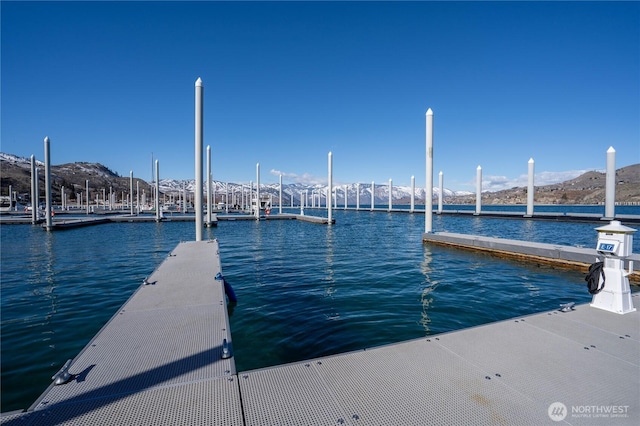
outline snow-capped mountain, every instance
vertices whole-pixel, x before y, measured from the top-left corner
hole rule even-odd
[[[371,183],[358,185],[354,183],[346,185],[334,185],[333,190],[339,205],[344,203],[345,189],[347,193],[347,201],[350,206],[356,204],[357,198],[357,191],[360,195],[360,204],[367,204],[371,203]],[[327,189],[327,185],[306,185],[298,183],[292,184],[283,184],[283,203],[289,203],[293,195],[294,203],[299,202],[301,196],[306,195],[310,198],[315,194],[319,194],[324,199]],[[195,188],[195,180],[184,180],[160,179],[160,191],[164,193],[177,193],[181,191],[193,192]],[[213,180],[212,192],[219,195],[227,192],[227,187],[230,194],[234,192],[239,193],[243,187],[247,190],[249,185],[223,182]],[[392,202],[409,202],[411,197],[411,187],[401,186],[392,186]],[[374,201],[377,204],[387,203],[389,198],[389,184],[375,184]],[[279,183],[260,184],[261,194],[270,194],[276,199],[279,195]],[[426,191],[422,188],[415,188],[415,203],[424,202]],[[443,197],[472,194],[466,191],[452,191],[448,189],[443,189]],[[433,187],[433,195],[436,199],[439,194],[439,188]],[[207,185],[205,180],[204,186],[205,190]]]

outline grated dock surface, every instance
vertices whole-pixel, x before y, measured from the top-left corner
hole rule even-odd
[[[50,386],[17,424],[54,424],[77,425],[100,424],[127,425],[158,424],[185,425],[208,424],[239,425],[243,423],[234,358],[221,359],[223,338],[231,342],[223,283],[214,277],[221,271],[217,241],[180,243],[147,280],[148,285],[142,285],[72,362],[69,370],[75,377],[64,385]]]

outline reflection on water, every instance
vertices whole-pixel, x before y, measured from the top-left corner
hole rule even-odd
[[[424,252],[423,260],[421,263],[421,270],[425,278],[424,281],[424,286],[420,298],[422,307],[420,323],[424,329],[426,334],[430,333],[429,325],[431,321],[429,317],[429,310],[433,301],[431,293],[435,290],[438,284],[437,280],[433,280],[431,276],[431,264],[433,260],[432,254],[429,246],[425,245],[423,250]]]

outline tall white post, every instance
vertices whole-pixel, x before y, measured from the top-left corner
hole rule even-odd
[[[66,210],[66,200],[65,187],[63,186],[61,186],[61,210]]]
[[[372,211],[374,210],[375,200],[375,183],[376,182],[372,181],[371,186],[371,203],[370,210]]]
[[[38,167],[36,167],[35,172],[35,196],[36,202],[35,207],[37,214],[36,216],[38,220],[40,217],[40,212],[39,214],[40,206],[40,191],[39,178],[40,172]]]
[[[439,173],[439,186],[438,207],[438,211],[437,209],[438,214],[441,214],[443,209],[443,193],[444,189],[443,184],[443,173],[441,170]]]
[[[260,213],[260,165],[258,162],[256,165],[256,210],[255,215],[256,219],[259,219]]]
[[[14,201],[12,185],[9,185],[8,196],[9,194],[10,201],[9,206],[10,204],[9,210],[12,211],[14,210],[14,206],[13,199]]]
[[[411,193],[410,212],[412,213],[414,212],[415,204],[415,176],[412,175],[411,178]]]
[[[333,174],[332,167],[332,154],[330,151],[328,154],[328,178],[327,199],[328,221],[329,226],[332,224],[332,205],[333,197],[332,193],[333,189],[333,185],[332,178]]]
[[[389,179],[388,192],[388,211],[390,212],[392,208],[392,179]]]
[[[360,183],[356,183],[356,210],[359,210],[360,208]]]
[[[89,186],[89,180],[86,180],[85,182],[86,200],[86,214],[88,215],[90,212],[90,205]]]
[[[225,213],[228,214],[229,212],[229,187],[230,183],[228,182],[226,182],[225,187]]]
[[[133,215],[133,173],[134,172],[130,171],[130,193],[129,197],[130,203],[130,214]]]
[[[30,158],[31,164],[31,194],[32,216],[32,224],[37,224],[37,209],[38,205],[37,194],[37,170],[35,164],[35,158],[33,154]]]
[[[139,215],[140,213],[140,194],[139,185],[139,181],[140,180],[136,181],[136,214]]]
[[[156,158],[155,163],[155,194],[156,192],[155,201],[156,221],[160,221],[162,217],[161,206],[160,207],[159,194],[159,162]]]
[[[280,174],[279,177],[279,214],[282,214],[282,199],[283,191],[282,174]]]
[[[615,176],[616,174],[615,157],[616,150],[612,146],[607,150],[606,161],[606,170],[605,193],[605,218],[610,219],[614,219],[615,215]]]
[[[215,209],[216,205],[216,186],[215,182],[212,177],[212,174],[210,177],[212,184],[212,203]]]
[[[528,177],[527,200],[527,207],[526,216],[530,217],[533,216],[534,208],[534,159],[530,158],[528,162]]]
[[[476,184],[476,204],[475,215],[479,215],[481,211],[481,201],[482,179],[482,169],[480,165],[477,167]]]
[[[207,204],[207,226],[211,226],[212,220],[212,208],[211,177],[211,150],[210,145],[207,145]]]
[[[347,210],[348,204],[348,186],[346,185],[344,185],[344,210]]]
[[[203,83],[200,77],[196,80],[195,87],[195,201],[195,208],[196,241],[202,241],[203,229],[203,205],[202,201],[203,195],[203,167],[202,163],[203,137]]]
[[[425,233],[429,233],[432,232],[433,188],[433,112],[430,107],[426,113],[426,176],[425,199]]]
[[[51,181],[50,158],[50,141],[48,137],[44,137],[44,142],[45,169],[45,192],[46,196],[45,200],[46,210],[45,216],[46,222],[46,230],[49,231],[53,230],[52,224],[51,207],[52,209],[51,200]]]

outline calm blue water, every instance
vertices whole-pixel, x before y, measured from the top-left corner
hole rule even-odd
[[[583,273],[542,268],[483,255],[421,244],[425,216],[398,213],[335,211],[336,225],[331,227],[296,221],[248,221],[220,222],[217,228],[205,229],[203,238],[219,238],[223,272],[238,294],[239,302],[230,312],[236,362],[239,371],[369,347],[472,326],[558,307],[559,303],[589,301]],[[193,222],[107,224],[50,233],[29,225],[7,225],[0,228],[2,412],[28,407],[50,383],[50,378],[66,360],[75,356],[179,242],[196,239]],[[586,224],[448,216],[434,216],[434,231],[447,231],[590,247],[595,246],[597,224]],[[640,252],[640,236],[634,240],[634,252]],[[322,210],[308,213],[327,215]]]

